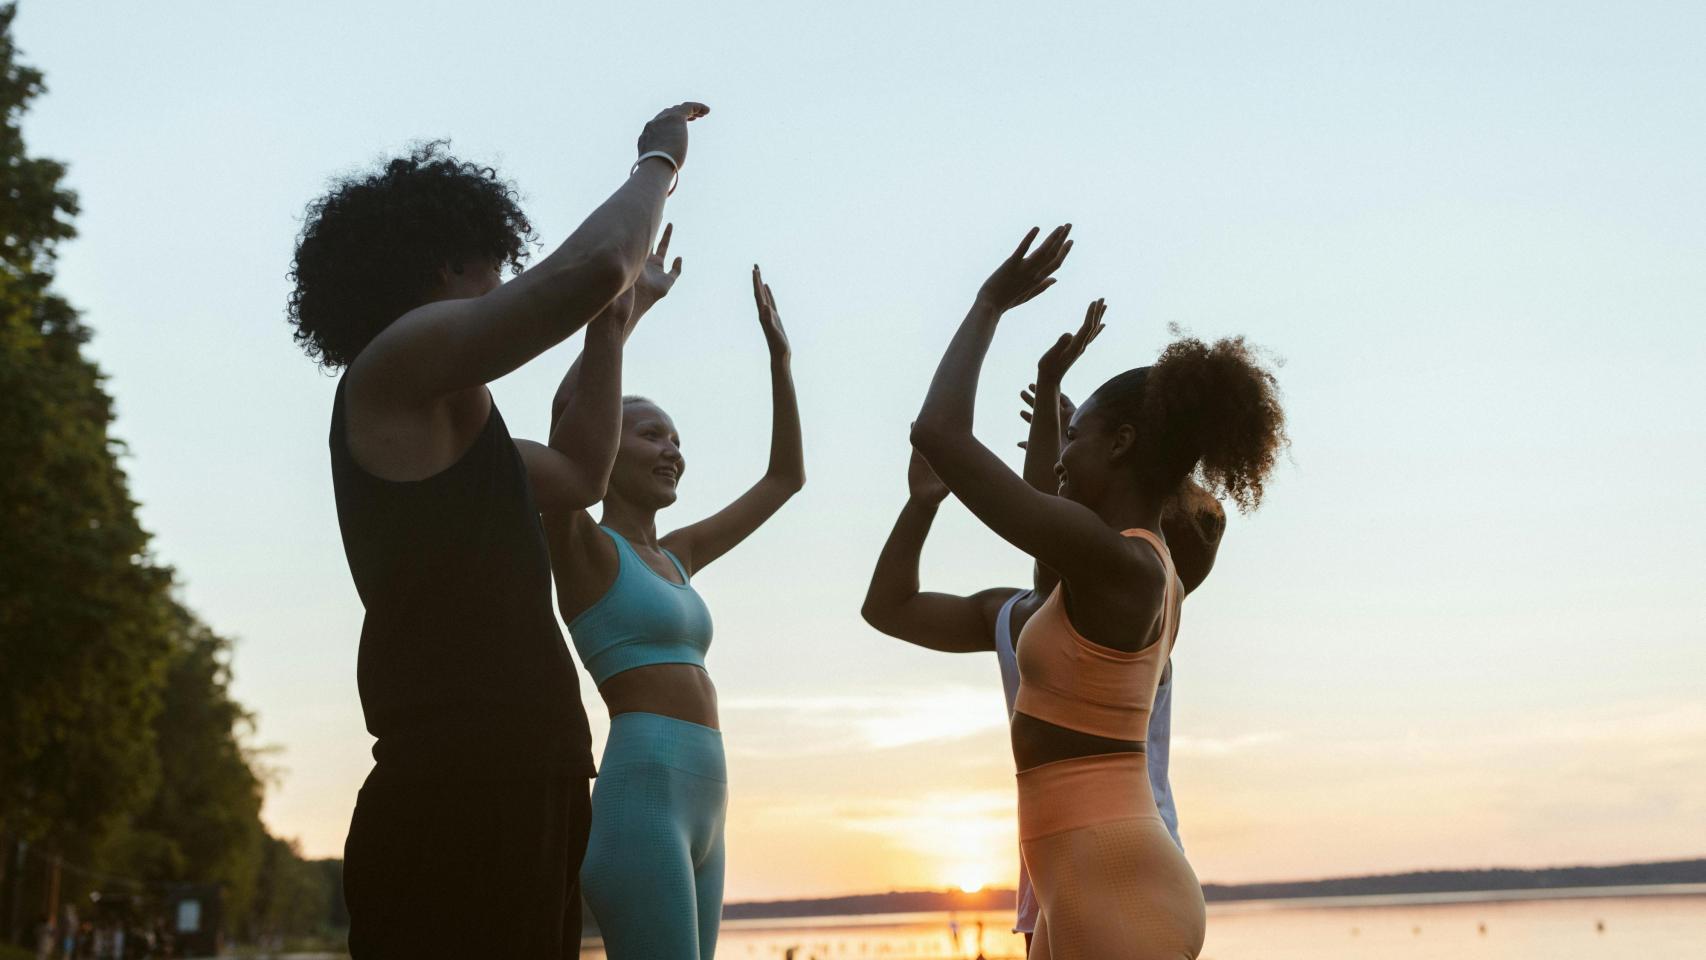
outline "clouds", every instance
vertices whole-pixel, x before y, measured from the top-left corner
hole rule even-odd
[[[731,746],[731,751],[746,756],[782,757],[820,751],[885,750],[935,742],[949,742],[997,731],[1004,742],[1007,722],[999,689],[945,684],[938,688],[907,689],[897,688],[881,691],[791,696],[751,696],[726,699],[720,704],[731,728],[748,729],[752,735]]]

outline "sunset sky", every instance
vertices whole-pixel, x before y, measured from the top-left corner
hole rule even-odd
[[[905,495],[906,431],[941,351],[981,280],[1030,225],[1073,221],[1077,245],[1054,290],[1004,320],[982,382],[977,431],[1018,465],[1018,396],[1043,348],[1105,296],[1107,328],[1065,386],[1074,397],[1157,354],[1172,322],[1205,336],[1242,333],[1276,353],[1295,446],[1258,514],[1233,518],[1214,576],[1186,605],[1176,669],[1174,777],[1187,853],[1203,881],[1231,882],[1429,868],[1623,861],[1706,855],[1706,493],[1706,70],[1706,7],[1693,3],[775,3],[102,2],[22,0],[16,42],[51,85],[25,123],[32,152],[65,160],[84,209],[59,265],[59,289],[84,311],[117,405],[134,498],[193,610],[237,643],[235,682],[279,771],[264,817],[312,855],[340,855],[354,796],[371,763],[354,683],[360,607],[340,548],[325,438],[334,383],[293,347],[284,317],[288,263],[302,208],[333,176],[435,136],[513,177],[548,248],[624,179],[641,124],[662,106],[690,97],[710,104],[669,211],[685,276],[631,342],[624,386],[658,399],[680,426],[690,467],[667,524],[696,520],[743,490],[764,468],[769,424],[767,370],[746,271],[762,263],[793,341],[811,477],[803,494],[748,543],[697,578],[717,623],[711,655],[731,764],[728,895],[733,900],[1013,881],[1013,772],[994,657],[936,655],[875,634],[857,616],[871,564]],[[926,585],[956,592],[1025,581],[1029,563],[950,503],[925,554]],[[542,438],[552,391],[579,338],[493,386],[512,431]],[[607,725],[595,689],[582,678],[599,748]]]

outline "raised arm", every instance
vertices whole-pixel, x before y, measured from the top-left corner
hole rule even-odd
[[[993,650],[994,614],[1015,589],[997,588],[968,597],[919,590],[919,562],[922,548],[938,508],[948,491],[921,456],[914,450],[908,470],[909,498],[881,551],[861,611],[866,622],[883,633],[924,647],[945,652],[972,652]]]
[[[1028,439],[1022,446],[1026,451],[1023,470],[1024,481],[1045,494],[1058,495],[1059,479],[1055,470],[1061,447],[1061,439],[1075,409],[1060,389],[1065,374],[1104,328],[1098,310],[1089,310],[1080,328],[1074,333],[1061,335],[1038,361],[1037,381],[1030,386],[1035,393],[1021,392],[1021,398],[1035,410],[1057,410],[1057,416],[1039,416],[1021,411],[1021,417],[1030,424]],[[1059,581],[1059,575],[1038,561],[1033,567],[1033,588],[1040,597],[1049,593]]]
[[[351,389],[361,392],[362,404],[391,409],[428,408],[449,393],[490,382],[510,372],[578,330],[634,282],[649,251],[674,172],[670,162],[656,157],[640,163],[630,177],[547,258],[515,279],[479,297],[437,301],[415,309],[389,326],[362,351],[351,368]],[[684,103],[661,112],[643,128],[638,151],[666,153],[679,164],[686,160],[688,122],[709,112],[702,104]]]
[[[1070,420],[1074,408],[1061,391],[1064,376],[1104,328],[1098,310],[1090,310],[1077,331],[1061,335],[1039,359],[1036,380],[1029,391],[1021,391],[1021,397],[1033,410],[1056,411],[1056,417],[1036,417],[1030,412],[1021,411],[1021,417],[1030,424],[1022,475],[1035,488],[1046,493],[1057,493],[1059,482],[1055,470],[1065,426]]]
[[[1070,251],[1069,225],[1055,229],[1033,254],[1026,255],[1038,232],[1034,228],[1009,258],[990,276],[944,354],[912,432],[912,440],[951,491],[987,526],[1004,539],[1068,579],[1118,580],[1126,573],[1133,555],[1117,532],[1110,529],[1093,511],[1069,500],[1037,491],[973,436],[972,427],[976,390],[983,362],[1002,313],[1033,298],[1053,283],[1051,276]],[[1089,308],[1098,322],[1103,308],[1099,300]]]
[[[624,345],[644,315],[660,300],[668,294],[681,274],[682,260],[678,256],[669,270],[664,268],[672,235],[673,224],[666,224],[656,250],[647,257],[638,278],[632,288],[632,307],[621,330],[621,340]],[[580,379],[580,371],[585,353],[576,358],[560,383],[552,402],[551,425],[552,446],[556,447],[557,427],[560,416],[574,394]]]
[[[805,478],[800,417],[791,371],[791,349],[770,288],[763,282],[759,268],[755,264],[752,277],[758,316],[769,350],[773,416],[769,465],[763,477],[739,498],[710,517],[669,534],[662,541],[692,573],[704,568],[748,537],[804,486]]]
[[[632,289],[617,297],[587,328],[585,346],[577,365],[583,366],[577,391],[569,398],[553,424],[549,446],[517,439],[540,512],[548,517],[589,507],[604,497],[619,445],[621,430],[621,368],[625,338],[635,299]]]

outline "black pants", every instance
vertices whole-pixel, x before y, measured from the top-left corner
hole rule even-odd
[[[579,874],[590,826],[589,784],[585,773],[543,773],[537,776],[455,777],[397,772],[376,767],[360,791],[345,849],[345,898],[351,921],[349,947],[352,960],[417,960],[441,957],[451,960],[478,957],[556,960],[578,956],[581,931]]]

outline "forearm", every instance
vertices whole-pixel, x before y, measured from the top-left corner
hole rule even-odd
[[[993,338],[999,313],[981,303],[975,303],[956,332],[938,366],[913,429],[915,441],[933,445],[952,437],[969,438],[972,433],[976,393],[982,366]],[[940,472],[937,453],[927,449],[924,454]]]
[[[376,351],[374,361],[401,381],[394,389],[420,399],[491,381],[508,374],[588,324],[628,288],[644,261],[650,233],[660,218],[668,170],[654,170],[662,161],[648,161],[543,262],[480,298],[434,302],[413,313],[413,322],[397,324],[387,331],[394,347]],[[380,348],[388,338],[382,336],[374,345]]]
[[[551,424],[553,435],[558,421],[578,388],[580,372],[585,354],[584,348],[583,353],[577,356],[561,381],[554,396],[552,406]],[[636,328],[639,320],[657,301],[653,300],[645,300],[636,296],[633,308],[621,331],[621,341],[624,346]]]
[[[862,614],[868,623],[880,630],[904,604],[920,592],[919,568],[922,549],[939,506],[937,501],[909,497],[879,555],[862,608]]]
[[[1059,400],[1060,395],[1059,382],[1039,372],[1034,399],[1023,469],[1025,481],[1042,493],[1057,494],[1059,484],[1055,469],[1060,449]]]
[[[772,401],[772,432],[770,456],[766,476],[773,481],[781,483],[796,491],[803,487],[805,480],[802,429],[790,360],[784,356],[771,358]]]
[[[549,446],[572,461],[581,483],[598,494],[593,500],[601,499],[615,461],[621,430],[621,368],[624,338],[619,330],[601,323],[589,327],[581,361],[577,361],[580,379],[550,431]]]
[[[641,163],[638,169],[576,228],[554,252],[528,272],[542,271],[545,284],[563,280],[575,265],[590,261],[612,264],[619,270],[618,284],[606,298],[606,302],[630,287],[639,275],[659,226],[673,171],[664,160],[654,158]]]
[[[1059,382],[1039,371],[1023,470],[1024,479],[1031,486],[1041,492],[1052,495],[1058,495],[1059,481],[1055,469],[1060,450],[1059,401]],[[1048,594],[1059,581],[1059,576],[1039,562],[1033,565],[1032,589],[1040,596]]]

